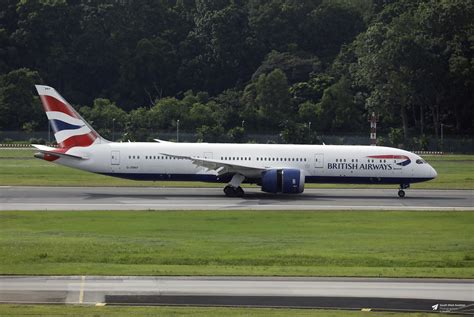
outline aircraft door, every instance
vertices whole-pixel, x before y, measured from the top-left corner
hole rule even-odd
[[[120,170],[120,151],[111,151],[110,155],[110,170],[112,173],[117,172]]]
[[[111,165],[120,165],[120,151],[111,151]]]
[[[315,169],[323,168],[324,166],[324,154],[315,154],[314,157],[313,165]]]

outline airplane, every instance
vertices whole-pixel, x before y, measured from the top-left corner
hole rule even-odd
[[[244,197],[243,183],[258,184],[265,193],[297,194],[302,193],[306,183],[369,184],[390,184],[399,185],[398,197],[405,197],[405,190],[413,183],[428,181],[437,177],[436,170],[418,155],[401,149],[378,146],[333,145],[250,144],[200,143],[177,143],[157,139],[153,142],[112,142],[101,137],[85,119],[52,87],[37,84],[36,88],[53,131],[58,147],[33,144],[38,151],[34,157],[62,165],[99,174],[134,180],[163,181],[193,181],[214,182],[227,184],[224,188],[225,195],[229,197]]]

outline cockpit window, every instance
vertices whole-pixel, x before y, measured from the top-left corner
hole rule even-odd
[[[418,164],[426,164],[426,161],[422,159],[417,159],[416,162]]]

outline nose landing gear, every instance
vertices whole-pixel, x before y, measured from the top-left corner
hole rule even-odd
[[[400,188],[398,192],[398,196],[401,198],[404,198],[405,197],[405,193],[404,189],[406,189],[410,187],[410,184],[400,184]]]

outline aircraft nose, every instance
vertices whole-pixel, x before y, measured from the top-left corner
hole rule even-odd
[[[434,168],[430,166],[431,172],[430,171],[431,175],[431,179],[432,177],[433,179],[437,177],[438,176],[437,172]]]

